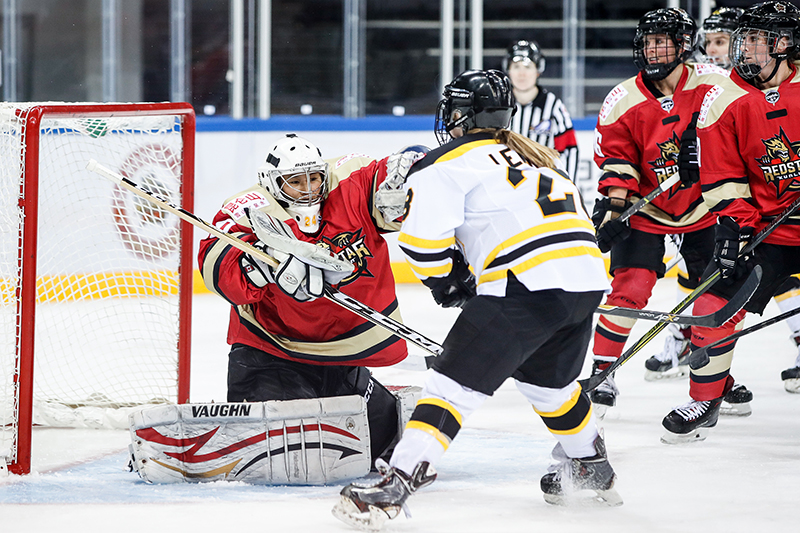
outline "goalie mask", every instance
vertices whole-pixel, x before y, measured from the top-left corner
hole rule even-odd
[[[503,71],[508,72],[509,67],[512,63],[519,62],[532,62],[536,67],[539,74],[543,73],[546,65],[545,58],[541,51],[540,47],[536,41],[520,40],[513,44],[507,51],[502,64]]]
[[[686,61],[693,53],[697,27],[695,22],[682,8],[663,8],[648,12],[639,21],[633,43],[634,64],[641,71],[644,78],[655,81],[663,80],[680,64]],[[659,35],[666,36],[667,42],[660,45],[654,43]]]
[[[797,53],[800,34],[800,11],[791,3],[780,1],[769,1],[752,6],[741,15],[738,27],[731,36],[730,53],[731,62],[739,75],[744,79],[751,80],[759,76],[764,68],[774,59],[776,63],[769,76],[761,82],[767,82],[774,77],[782,61],[792,61]]]
[[[738,28],[738,19],[744,11],[742,8],[734,8],[722,7],[714,10],[711,14],[703,23],[698,35],[698,41],[700,53],[700,61],[704,63],[713,64],[728,70],[732,67],[729,57],[729,46],[730,36]]]
[[[476,128],[507,129],[515,109],[515,105],[510,80],[503,72],[496,70],[469,70],[459,75],[449,84],[445,86],[442,100],[438,103],[434,132],[441,146],[452,139],[451,131],[458,127],[465,133]]]
[[[314,233],[319,229],[321,204],[330,190],[330,175],[327,163],[323,162],[320,150],[310,142],[292,133],[287,135],[275,143],[268,153],[264,164],[258,170],[259,183],[283,206],[289,215],[293,217],[302,231],[306,233]]]

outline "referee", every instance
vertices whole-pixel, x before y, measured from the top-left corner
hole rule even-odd
[[[509,129],[514,132],[528,137],[543,145],[557,150],[560,154],[562,162],[571,179],[575,181],[578,159],[578,146],[571,119],[561,100],[548,90],[538,85],[538,79],[545,69],[545,59],[536,41],[520,40],[510,46],[503,61],[503,70],[506,71],[512,83],[514,96],[516,100],[516,110]]]

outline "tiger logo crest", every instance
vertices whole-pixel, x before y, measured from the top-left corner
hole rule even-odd
[[[762,139],[765,150],[765,154],[756,159],[766,182],[775,184],[778,199],[788,190],[800,190],[800,150],[800,142],[791,142],[781,128],[778,134],[766,140]]]
[[[662,183],[678,172],[678,156],[680,148],[680,142],[675,132],[673,132],[672,137],[663,142],[657,143],[661,156],[650,162],[652,172],[657,176],[658,183]],[[677,190],[677,187],[669,192],[669,197],[672,197]]]
[[[338,234],[331,238],[325,237],[317,244],[322,247],[328,249],[335,254],[341,259],[351,262],[356,268],[352,274],[339,283],[339,287],[352,283],[360,276],[375,277],[368,269],[367,258],[374,256],[367,246],[366,241],[362,231],[364,230],[360,229],[354,232],[343,232]]]

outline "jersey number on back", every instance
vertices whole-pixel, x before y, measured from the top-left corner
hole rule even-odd
[[[545,217],[567,213],[577,213],[573,193],[565,193],[563,199],[554,199],[550,197],[552,193],[553,183],[553,178],[536,171],[538,180],[537,187],[538,194],[535,201],[541,209]],[[507,180],[515,189],[528,177],[515,167],[521,166],[524,162],[517,153],[507,148],[500,151],[500,155],[509,164]],[[501,165],[493,155],[489,154],[490,159],[496,164]],[[529,173],[534,171],[528,170]]]

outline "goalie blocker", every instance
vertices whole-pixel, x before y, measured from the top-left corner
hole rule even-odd
[[[129,447],[131,468],[147,483],[211,482],[223,480],[272,485],[306,485],[325,484],[353,479],[367,474],[371,467],[370,437],[365,400],[360,395],[327,398],[245,403],[225,403],[170,405],[140,410],[130,416],[131,443]],[[399,435],[409,418],[421,393],[421,387],[388,387],[397,399]]]

